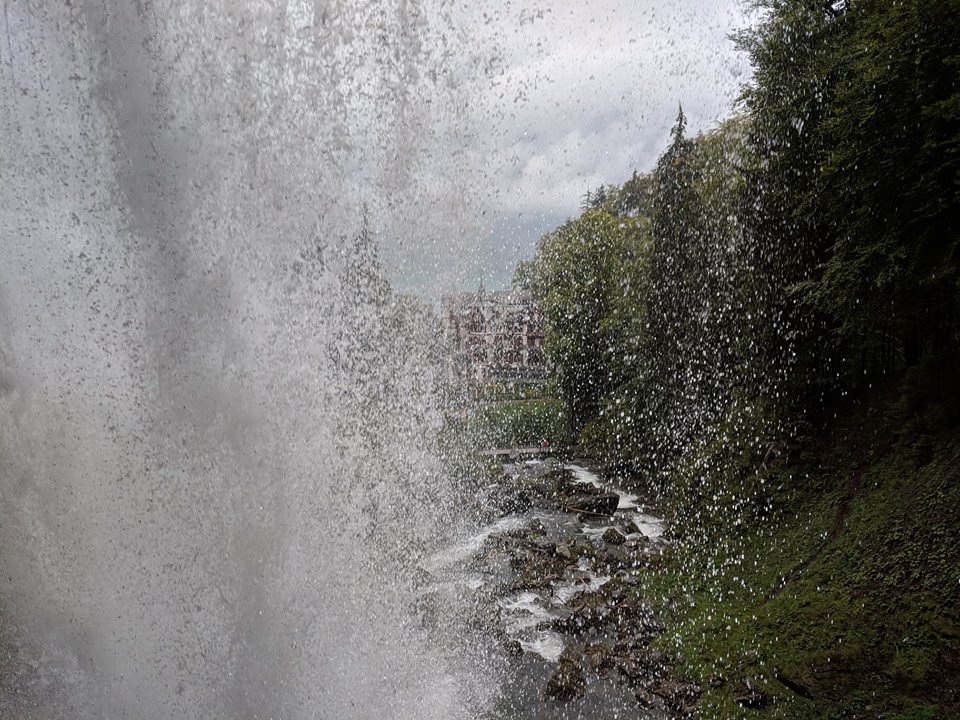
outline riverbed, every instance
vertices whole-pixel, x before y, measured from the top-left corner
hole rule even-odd
[[[478,620],[472,621],[477,643],[486,643],[488,654],[498,660],[502,675],[499,692],[484,714],[490,720],[525,718],[537,719],[664,718],[682,714],[685,688],[668,677],[659,654],[649,649],[649,642],[663,630],[655,611],[635,592],[635,570],[660,554],[665,544],[665,524],[650,503],[637,494],[609,484],[585,464],[532,460],[505,466],[508,480],[484,489],[477,503],[508,508],[427,558],[422,565],[426,575],[421,595],[429,607],[455,596],[473,607]],[[579,492],[595,496],[617,493],[615,509],[610,515],[569,510]],[[561,483],[562,493],[550,489],[550,483]],[[503,483],[516,495],[504,497]]]

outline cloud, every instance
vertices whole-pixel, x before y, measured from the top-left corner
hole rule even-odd
[[[431,41],[440,60],[422,78],[437,76],[441,81],[413,93],[408,107],[418,107],[416,142],[420,145],[411,197],[401,197],[409,182],[401,179],[390,192],[387,235],[404,239],[404,246],[390,255],[402,285],[419,286],[422,276],[431,284],[475,286],[481,276],[506,280],[518,259],[531,256],[541,235],[578,212],[584,194],[602,184],[621,183],[634,171],[649,171],[665,148],[681,102],[692,134],[710,128],[728,115],[750,67],[727,36],[750,21],[740,0],[687,0],[682,4],[650,0],[595,0],[589,3],[544,4],[535,0],[509,0],[500,4],[475,3],[456,8],[436,0],[436,4]],[[411,155],[407,140],[399,151]]]
[[[473,256],[465,283],[474,284],[481,275],[506,279],[518,258],[532,255],[540,235],[577,213],[583,194],[601,184],[622,183],[634,170],[649,171],[665,147],[676,117],[678,103],[682,103],[691,133],[707,130],[728,115],[741,86],[749,76],[748,62],[734,47],[728,34],[750,22],[740,1],[692,0],[683,3],[607,0],[552,8],[533,0],[519,0],[492,12],[479,5],[453,18],[473,40],[472,54],[486,61],[470,87],[472,120],[482,129],[472,156],[484,164],[474,172],[485,180],[477,198],[484,214],[469,249]]]
[[[651,168],[675,119],[678,102],[684,104],[691,131],[707,129],[725,116],[747,72],[745,59],[739,56],[726,36],[734,27],[746,23],[737,3],[697,2],[678,4],[608,2],[585,4],[546,15],[540,33],[505,33],[507,57],[511,64],[502,83],[487,89],[484,99],[492,115],[504,114],[499,130],[504,169],[497,183],[507,204],[505,211],[573,211],[583,193],[600,182],[621,182],[634,169],[647,170]],[[504,86],[517,89],[518,101],[506,108]],[[537,5],[530,3],[525,7],[528,16]]]

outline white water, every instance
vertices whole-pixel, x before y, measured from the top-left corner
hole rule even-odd
[[[616,492],[619,496],[618,511],[635,523],[642,535],[651,540],[659,540],[664,532],[663,520],[659,518],[641,511],[638,496],[626,492],[614,486],[603,483],[595,473],[579,465],[571,463],[563,466],[573,472],[578,482],[596,487],[607,492]],[[600,536],[610,527],[620,526],[602,525],[585,528],[584,532],[592,537]]]
[[[431,119],[445,87],[420,85],[407,73],[412,67],[427,77],[436,64],[422,41],[432,31],[416,1],[266,4],[210,1],[69,3],[27,1],[4,4],[0,120],[0,568],[0,716],[22,718],[468,718],[483,679],[455,673],[420,635],[406,610],[420,550],[447,527],[443,476],[433,452],[435,372],[430,322],[411,300],[389,293],[377,266],[373,230],[364,234],[364,200],[386,225],[385,205],[412,197]]]
[[[576,577],[553,584],[548,591],[525,591],[499,600],[505,629],[509,636],[518,641],[522,649],[552,663],[557,662],[564,649],[563,635],[547,628],[551,622],[561,617],[564,606],[579,594],[598,590],[612,578],[608,575],[596,573],[587,557],[578,561]],[[452,573],[454,579],[437,580],[424,589],[425,593],[447,589],[466,588],[474,591],[485,583],[482,578],[464,573],[457,567],[475,556],[482,549],[489,538],[527,525],[535,519],[550,525],[556,521],[557,513],[534,512],[504,517],[453,543],[427,558],[422,567],[434,575],[446,578]],[[621,497],[617,517],[632,519],[640,531],[627,536],[636,540],[658,541],[664,533],[664,520],[640,511],[638,497],[603,483],[594,472],[573,463],[563,466],[573,472],[578,482],[591,485],[607,492],[617,492]],[[622,530],[621,524],[586,522],[576,530],[595,543],[609,527]],[[522,464],[532,466],[543,464],[541,460],[527,460]]]
[[[516,516],[508,516],[498,520],[466,538],[447,547],[430,556],[422,563],[422,567],[429,572],[434,573],[462,562],[473,556],[478,552],[489,537],[514,529],[522,527],[526,524],[526,520]]]

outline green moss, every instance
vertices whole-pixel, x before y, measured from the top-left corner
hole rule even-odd
[[[639,592],[659,602],[669,629],[656,643],[683,658],[682,673],[704,688],[701,718],[957,717],[960,662],[958,657],[960,558],[960,443],[945,435],[935,439],[926,458],[919,461],[913,444],[901,438],[890,442],[884,414],[860,410],[850,416],[850,425],[837,424],[806,457],[802,452],[762,477],[748,478],[734,465],[698,487],[709,490],[709,502],[686,491],[680,495],[687,504],[675,516],[691,525],[680,533],[684,541],[671,548],[658,570],[642,570]],[[744,679],[761,688],[771,701],[761,709],[745,709],[735,703],[733,687]],[[701,464],[704,455],[687,461]]]

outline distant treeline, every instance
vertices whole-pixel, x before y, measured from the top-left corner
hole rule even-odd
[[[779,443],[791,443],[843,397],[881,383],[958,396],[960,222],[960,1],[825,0],[761,0],[759,24],[735,36],[755,68],[736,115],[708,133],[688,138],[681,109],[669,145],[653,171],[587,194],[582,214],[542,238],[535,259],[518,267],[516,282],[533,290],[547,315],[546,348],[574,433],[613,459],[644,468],[665,468],[699,443],[743,440],[758,462]]]

